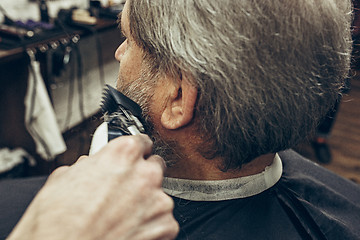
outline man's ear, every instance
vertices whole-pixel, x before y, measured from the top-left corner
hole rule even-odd
[[[161,123],[165,128],[174,130],[185,126],[190,123],[194,116],[195,107],[197,99],[197,88],[190,84],[190,83],[185,75],[182,75],[182,79],[176,83],[171,83],[174,85],[171,88],[169,97],[166,102],[165,108],[161,116]]]

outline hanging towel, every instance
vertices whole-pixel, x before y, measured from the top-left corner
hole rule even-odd
[[[34,58],[33,54],[29,54],[31,61],[29,68],[28,86],[25,98],[25,125],[28,131],[34,140],[36,145],[36,151],[42,158],[49,161],[54,159],[57,155],[66,151],[66,146],[56,119],[55,113],[53,108],[43,80],[41,76],[39,64]]]

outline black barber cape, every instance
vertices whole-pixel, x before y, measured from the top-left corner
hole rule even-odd
[[[0,240],[5,239],[10,233],[20,219],[23,214],[30,203],[40,189],[46,181],[46,177],[35,177],[31,178],[0,180]],[[26,239],[26,236],[23,237]]]
[[[180,225],[180,232],[177,239],[199,240],[204,239],[208,240],[261,239],[293,240],[298,239],[332,239],[336,240],[355,239],[360,239],[360,190],[359,186],[334,174],[323,168],[305,159],[293,151],[286,151],[279,154],[283,164],[283,173],[281,179],[271,188],[257,195],[245,198],[220,201],[191,201],[174,197],[175,204],[174,215]]]
[[[221,201],[191,201],[173,197],[175,204],[174,214],[180,225],[180,232],[177,239],[209,240],[246,239],[254,240],[261,239],[291,240],[300,239],[360,239],[360,187],[305,159],[293,151],[286,151],[279,153],[283,166],[283,173],[281,179],[271,188],[257,195],[245,198]],[[30,179],[7,181],[0,181],[0,239],[4,239],[11,231],[36,193],[45,182],[45,178]]]

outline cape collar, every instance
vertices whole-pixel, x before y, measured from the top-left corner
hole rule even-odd
[[[273,163],[269,166],[266,167],[264,171],[258,174],[233,179],[221,180],[194,180],[170,178],[165,177],[163,183],[163,189],[165,193],[172,196],[188,200],[199,201],[218,201],[249,197],[260,193],[275,185],[281,177],[283,169],[282,166],[282,162],[278,154],[276,154]]]

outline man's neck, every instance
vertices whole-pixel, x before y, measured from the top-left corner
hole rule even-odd
[[[205,159],[201,156],[193,156],[197,154],[193,154],[191,158],[183,159],[174,165],[166,170],[166,176],[168,177],[185,179],[196,180],[220,180],[229,179],[248,176],[260,173],[264,171],[267,166],[271,165],[274,159],[275,154],[269,154],[263,155],[244,165],[242,167],[240,170],[230,170],[225,172],[220,170],[221,159],[213,159],[211,160]]]
[[[221,170],[223,158],[206,159],[198,151],[199,147],[204,145],[203,137],[199,134],[196,134],[198,128],[195,123],[190,124],[185,127],[178,130],[172,130],[170,131],[162,127],[158,121],[154,121],[155,126],[159,131],[162,136],[167,136],[162,140],[176,142],[177,148],[173,150],[180,153],[181,159],[176,159],[176,163],[166,169],[165,176],[168,177],[193,180],[220,180],[229,179],[253,175],[264,171],[266,167],[271,165],[274,161],[275,153],[263,155],[242,166],[241,169],[233,170],[229,170],[225,172]],[[157,119],[155,116],[153,119]]]

